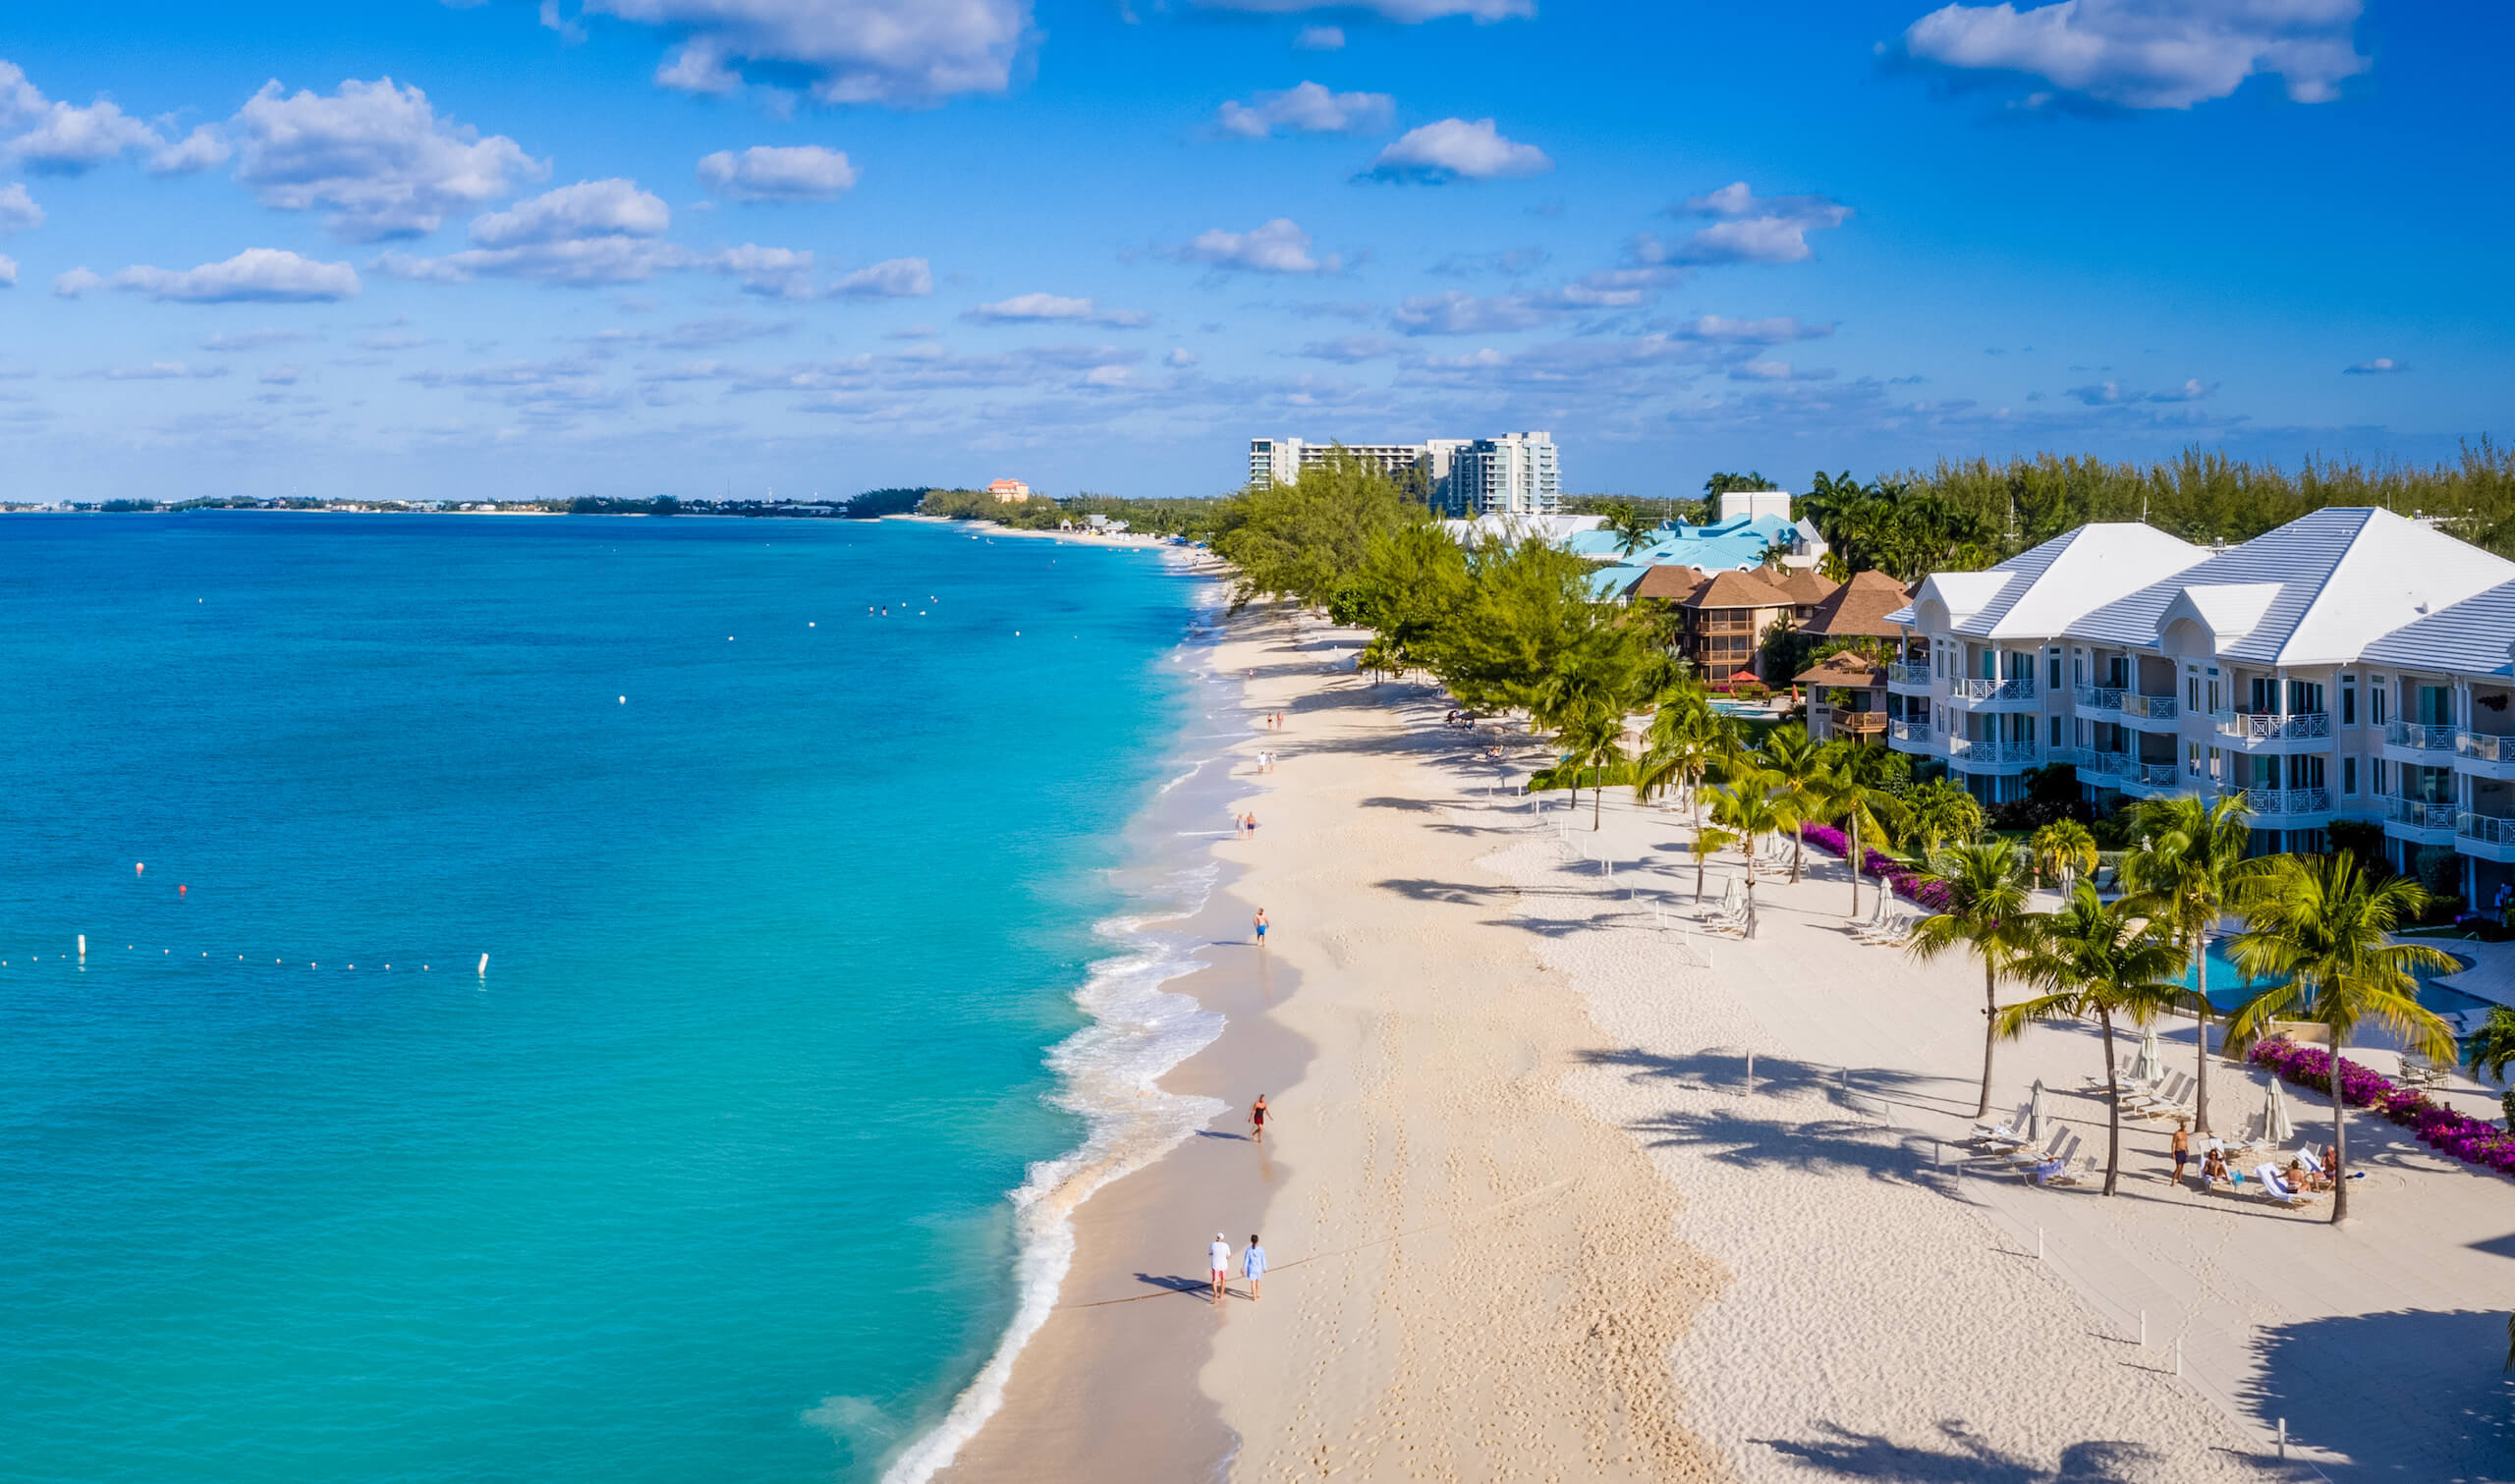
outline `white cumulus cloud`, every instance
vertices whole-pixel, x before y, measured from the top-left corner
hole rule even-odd
[[[112,367],[96,373],[109,380],[159,380],[215,378],[227,374],[227,368],[223,366],[195,367],[180,361],[154,361],[145,363]]]
[[[661,235],[670,225],[670,210],[662,199],[626,179],[612,178],[558,188],[500,211],[480,215],[470,224],[469,237],[475,246],[486,248],[506,248],[595,237],[652,237]]]
[[[933,290],[933,281],[928,260],[923,258],[897,258],[873,264],[848,274],[839,281],[833,292],[840,298],[915,298],[930,296]]]
[[[154,147],[161,142],[147,126],[124,113],[114,102],[101,98],[84,107],[45,97],[17,65],[0,60],[0,152],[34,171],[57,174],[78,174],[132,149]]]
[[[715,151],[698,161],[698,179],[712,192],[738,201],[772,202],[830,200],[855,186],[860,174],[843,152],[816,145],[798,146],[754,146],[741,151]]]
[[[0,253],[0,287],[14,288],[17,284],[20,266],[16,259]]]
[[[2389,357],[2379,357],[2345,367],[2344,374],[2357,375],[2404,373],[2410,369],[2408,363]]]
[[[1313,255],[1313,237],[1288,218],[1276,218],[1247,232],[1235,233],[1216,228],[1197,235],[1175,252],[1183,260],[1230,270],[1287,274],[1334,272],[1340,264],[1337,255]]]
[[[349,80],[330,97],[304,90],[288,95],[276,81],[268,82],[238,113],[230,126],[242,142],[236,178],[265,205],[280,210],[327,209],[329,230],[345,241],[369,242],[432,233],[449,214],[511,194],[524,184],[547,176],[548,166],[530,157],[515,140],[439,118],[421,90],[384,78],[371,82]]]
[[[1372,133],[1387,128],[1394,117],[1394,98],[1386,93],[1334,92],[1318,82],[1305,81],[1288,90],[1257,93],[1249,104],[1226,100],[1217,113],[1217,127],[1224,133],[1248,138],[1263,138],[1276,132],[1347,134]]]
[[[1065,297],[1042,293],[1032,293],[975,306],[964,312],[963,317],[980,323],[1012,323],[1049,321],[1070,321],[1124,328],[1140,327],[1149,323],[1151,315],[1140,310],[1103,309],[1092,299]]]
[[[1904,33],[1901,46],[1913,58],[1954,69],[2010,72],[2040,78],[2055,87],[2121,107],[2187,109],[2197,103],[2229,95],[2253,75],[2279,75],[2291,99],[2309,104],[2336,98],[2340,82],[2370,67],[2351,36],[2363,0],[2062,0],[2041,6],[1949,4],[1918,20]]]
[[[1334,26],[1308,26],[1297,31],[1293,44],[1297,49],[1312,51],[1340,51],[1346,44],[1346,35],[1341,27]]]
[[[1813,254],[1807,233],[1838,227],[1852,216],[1852,209],[1819,195],[1756,196],[1745,182],[1737,182],[1671,207],[1672,214],[1720,218],[1671,245],[1646,233],[1634,239],[1633,255],[1642,262],[1698,264],[1731,262],[1786,263],[1805,260]]]
[[[23,183],[14,183],[0,189],[0,236],[41,226],[46,219],[46,212],[32,199]]]
[[[745,292],[771,298],[804,299],[812,297],[811,276],[815,259],[810,251],[747,244],[700,257],[693,266],[734,278]]]
[[[732,93],[750,81],[778,82],[800,74],[812,99],[826,103],[922,103],[961,93],[1004,91],[1014,62],[1031,30],[1031,0],[585,0],[583,11],[663,28],[681,43],[654,75],[661,86],[703,93]]]
[[[117,290],[140,293],[156,300],[195,302],[333,302],[358,295],[362,285],[349,263],[325,263],[286,249],[259,247],[247,249],[227,260],[179,271],[139,264],[122,270],[108,281]]]
[[[1384,148],[1374,160],[1369,175],[1379,179],[1442,183],[1463,179],[1485,179],[1534,176],[1553,169],[1553,161],[1536,146],[1511,140],[1499,134],[1492,118],[1471,121],[1453,117],[1412,130]]]
[[[55,296],[67,299],[76,299],[89,291],[102,286],[106,280],[82,265],[56,275],[51,290]]]
[[[232,157],[233,148],[218,126],[204,124],[196,126],[182,139],[158,143],[152,150],[147,161],[147,170],[156,175],[182,175],[196,173],[224,164]]]

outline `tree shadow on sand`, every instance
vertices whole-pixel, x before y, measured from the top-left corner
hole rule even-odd
[[[2048,1468],[2023,1457],[2000,1452],[1956,1420],[1938,1424],[1946,1447],[1918,1447],[1825,1423],[1818,1437],[1801,1440],[1756,1440],[1807,1468],[1839,1475],[1901,1484],[2124,1484],[2147,1475],[2146,1466],[2158,1460],[2151,1450],[2130,1442],[2091,1440],[2069,1444],[2061,1450],[2056,1467]]]
[[[1627,1069],[1629,1080],[1641,1082],[1665,1080],[1705,1090],[1742,1092],[1747,1085],[1748,1054],[1736,1048],[1716,1047],[1674,1057],[1628,1047],[1585,1050],[1578,1055],[1588,1065]],[[1848,1068],[1849,1092],[1857,1106],[1872,1110],[1882,1103],[1944,1113],[1971,1113],[1974,1096],[1972,1085],[1961,1080],[1884,1068]],[[1844,1095],[1845,1069],[1784,1057],[1759,1056],[1754,1061],[1755,1094],[1789,1099],[1821,1096],[1838,1099]]]
[[[2265,1429],[2286,1417],[2293,1438],[2343,1457],[2347,1462],[2321,1466],[2331,1480],[2515,1479],[2515,1380],[2503,1368],[2509,1354],[2508,1311],[2497,1309],[2403,1310],[2319,1318],[2262,1331],[2256,1353],[2261,1365],[2246,1400]]]

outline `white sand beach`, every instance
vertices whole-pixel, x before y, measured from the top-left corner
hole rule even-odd
[[[2515,1189],[2429,1152],[2372,1115],[2352,1118],[2356,1220],[2339,1232],[2305,1211],[2170,1184],[2162,1125],[2127,1129],[2122,1193],[2044,1187],[1964,1157],[1981,1059],[1980,978],[1962,962],[1926,967],[1848,938],[1842,863],[1812,849],[1805,881],[1763,880],[1760,938],[1706,940],[1676,925],[1694,877],[1684,815],[1610,792],[1602,813],[1533,812],[1424,685],[1366,683],[1349,663],[1360,636],[1273,617],[1240,619],[1216,662],[1247,680],[1253,734],[1239,750],[1281,758],[1248,793],[1261,829],[1233,845],[1229,913],[1268,908],[1267,993],[1226,975],[1190,989],[1235,1017],[1218,1041],[1163,1084],[1233,1103],[1209,1132],[1236,1134],[1248,1095],[1269,1091],[1275,1113],[1260,1164],[1238,1138],[1195,1139],[1089,1202],[1060,1308],[1016,1371],[1003,1415],[965,1454],[955,1477],[1299,1479],[2122,1479],[2515,1477],[2505,1346]],[[2058,1024],[2002,1046],[1994,1105],[2006,1112],[2039,1076],[2086,1154],[2102,1155],[2105,1106],[2082,1086],[2101,1066],[2092,1030]],[[1221,1227],[1238,1242],[1260,1229],[1274,1264],[1260,1302],[1136,1301]],[[2210,1073],[2222,1132],[2261,1108],[2264,1074],[2218,1061]],[[2291,1089],[2299,1142],[2327,1138],[2328,1106]],[[2190,1025],[2168,1040],[2168,1067],[2190,1072]],[[1118,1396],[1148,1428],[1095,1410]]]

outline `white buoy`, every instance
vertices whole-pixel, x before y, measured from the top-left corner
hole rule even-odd
[[[80,958],[83,962],[86,955],[86,936],[81,933],[78,937],[78,952]]]
[[[485,978],[486,965],[489,958],[488,954],[483,953],[479,960],[477,972],[480,977]]]

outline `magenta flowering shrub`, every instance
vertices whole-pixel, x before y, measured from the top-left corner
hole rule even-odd
[[[1948,893],[1942,884],[1924,879],[1903,863],[1873,850],[1864,850],[1863,869],[1866,874],[1884,880],[1894,892],[1934,912],[1944,910],[1949,903]],[[1803,831],[1807,843],[1841,856],[1848,856],[1851,844],[1843,831],[1831,825],[1810,825]]]
[[[2343,1058],[2340,1070],[2342,1093],[2349,1106],[2374,1109],[2437,1151],[2501,1174],[2515,1175],[2515,1133],[2440,1105],[2421,1092],[2403,1087]],[[2331,1055],[2325,1050],[2281,1039],[2266,1039],[2256,1043],[2249,1059],[2292,1083],[2330,1095]]]

